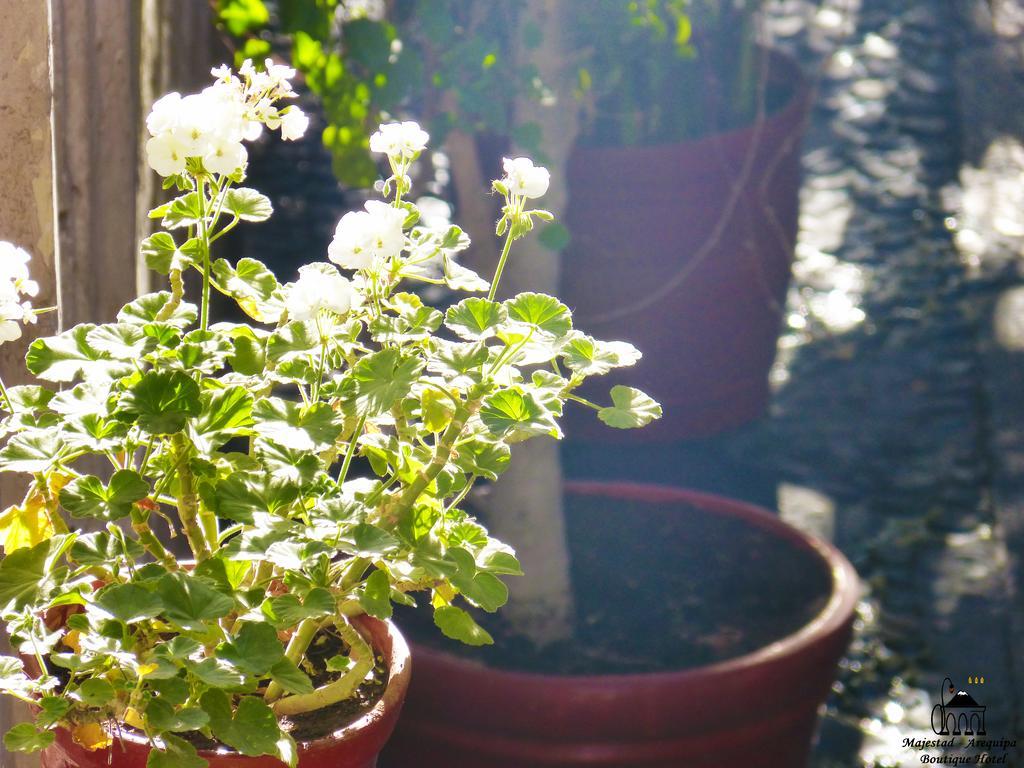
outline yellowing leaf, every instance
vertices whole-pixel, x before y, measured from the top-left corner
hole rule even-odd
[[[52,537],[54,531],[41,496],[33,493],[24,503],[23,507],[11,506],[0,515],[0,542],[6,554],[22,548],[34,546]]]
[[[74,741],[88,750],[93,751],[108,748],[112,743],[112,739],[109,733],[100,725],[96,723],[88,723],[90,724],[79,725],[73,728],[71,733]]]
[[[158,669],[158,665],[150,663],[151,664],[140,664],[137,669],[137,674],[140,679],[152,673]]]
[[[71,630],[66,634],[62,640],[63,644],[77,653],[81,652],[80,643],[80,632],[77,630]]]
[[[127,724],[141,730],[145,730],[145,725],[142,717],[136,709],[130,707],[125,710],[123,717],[123,721]]]

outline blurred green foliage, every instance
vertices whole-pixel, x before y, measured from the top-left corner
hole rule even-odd
[[[322,99],[327,125],[322,138],[332,154],[336,176],[350,186],[368,187],[376,178],[376,168],[368,150],[369,135],[383,119],[392,119],[404,108],[417,115],[438,143],[455,127],[472,134],[494,134],[510,138],[531,155],[543,159],[543,137],[537,123],[515,123],[512,105],[519,96],[544,100],[549,94],[528,54],[540,45],[544,30],[522,19],[523,0],[394,0],[376,3],[387,15],[377,20],[353,10],[375,6],[375,2],[343,2],[339,0],[217,0],[218,24],[237,41],[236,58],[260,61],[272,51],[290,56],[294,67],[303,72],[310,89]],[[697,137],[749,122],[756,108],[757,61],[753,19],[763,0],[563,0],[572,6],[565,59],[576,69],[576,94],[583,117],[583,137],[587,141],[620,145],[649,144]]]

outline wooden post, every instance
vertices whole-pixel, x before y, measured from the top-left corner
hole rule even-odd
[[[56,305],[59,299],[56,287],[59,273],[58,245],[55,238],[56,223],[52,105],[52,72],[50,2],[46,0],[11,0],[5,8],[4,22],[0,27],[0,133],[4,138],[0,145],[0,239],[12,241],[32,253],[31,272],[41,289],[34,305],[41,307]],[[9,385],[25,382],[24,355],[33,335],[27,334],[21,341],[0,346],[0,373]],[[13,723],[26,718],[27,711],[6,698],[0,704],[0,732],[5,732]],[[23,484],[8,476],[0,479],[0,508],[20,500],[24,491]],[[0,764],[7,768],[27,768],[38,763],[38,757],[6,754],[0,746]],[[57,312],[40,317],[38,331],[52,334],[60,320]]]

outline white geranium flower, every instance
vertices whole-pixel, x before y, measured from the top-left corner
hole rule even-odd
[[[203,157],[203,165],[209,172],[225,175],[232,175],[247,162],[247,152],[241,141],[225,140],[217,136],[210,144],[208,151]]]
[[[147,160],[150,167],[160,175],[165,177],[181,173],[186,169],[186,148],[176,137],[172,131],[150,138],[146,144]]]
[[[535,166],[530,158],[520,157],[515,159],[503,158],[503,165],[505,176],[502,181],[512,194],[530,198],[538,198],[544,195],[549,187],[550,175],[548,170],[541,166]]]
[[[181,96],[176,92],[171,92],[161,98],[154,103],[146,120],[147,128],[151,136],[155,137],[174,129],[177,123],[180,108]]]
[[[280,127],[282,140],[296,140],[302,137],[308,128],[309,122],[309,118],[298,106],[291,106],[280,115]]]
[[[27,251],[5,241],[0,241],[0,344],[20,338],[22,334],[21,323],[35,323],[37,318],[30,302],[22,300],[22,296],[34,296],[38,294],[39,288],[38,284],[30,279],[28,265],[31,258]]]
[[[323,310],[339,315],[346,314],[352,305],[352,286],[349,280],[342,276],[333,265],[322,262],[306,265],[299,269],[299,280],[286,286],[286,306],[289,318],[293,320],[306,320],[314,318]]]
[[[403,210],[397,209],[379,201],[368,201],[365,205],[365,211],[356,211],[345,214],[339,223],[334,237],[328,249],[328,258],[345,269],[364,269],[389,260],[400,253],[405,244],[405,238],[402,226],[406,215]]]
[[[371,151],[377,153],[382,153],[395,160],[410,159],[418,153],[424,150],[429,140],[429,134],[425,131],[414,120],[405,122],[384,124],[370,137],[369,144]]]

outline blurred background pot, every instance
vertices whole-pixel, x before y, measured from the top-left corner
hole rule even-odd
[[[315,741],[300,744],[298,768],[375,768],[380,751],[392,733],[404,702],[411,674],[411,662],[408,645],[394,624],[367,617],[354,619],[369,634],[376,651],[385,657],[389,671],[388,684],[382,697],[375,705],[356,720],[330,735]],[[124,731],[108,750],[89,751],[73,741],[68,731],[59,728],[55,743],[43,752],[40,759],[40,768],[145,768],[150,750],[145,740],[135,731]],[[248,757],[233,753],[221,753],[200,750],[199,754],[209,762],[210,768],[282,768],[283,763],[271,756]]]
[[[800,173],[800,141],[809,103],[809,89],[797,65],[784,55],[766,53],[765,114],[752,124],[692,140],[637,146],[578,143],[570,159],[567,224],[573,238],[565,252],[563,299],[574,309],[578,325],[600,339],[627,339],[644,352],[638,366],[610,376],[589,394],[603,403],[608,384],[624,383],[641,388],[664,405],[664,418],[646,429],[626,432],[606,429],[586,413],[570,414],[570,437],[602,441],[665,441],[710,435],[746,423],[764,412],[769,396],[768,376],[776,351],[796,235]]]
[[[682,516],[674,526],[675,540],[666,542],[666,551],[679,550],[685,537],[691,537],[690,552],[701,546],[701,518],[720,530],[719,522],[749,530],[795,566],[790,578],[821,582],[812,594],[816,611],[798,629],[740,656],[704,666],[653,673],[564,675],[494,668],[480,662],[430,648],[416,647],[417,672],[401,722],[381,761],[388,768],[562,768],[585,765],[613,768],[667,768],[705,766],[720,768],[797,768],[807,763],[819,708],[831,688],[838,662],[848,643],[860,585],[852,565],[832,546],[801,533],[763,509],[721,497],[661,486],[572,482],[566,500],[624,510],[633,517],[647,510],[672,524],[672,515]],[[749,567],[763,586],[754,599],[769,603],[793,586],[769,569],[758,569],[758,558],[741,543],[731,552],[725,544],[718,555],[736,568]],[[636,617],[633,606],[612,604],[607,609],[630,615],[637,635],[646,636],[659,616]],[[614,562],[609,568],[609,583],[593,585],[609,603],[615,600],[613,580],[626,581],[634,574],[623,573]],[[708,599],[739,612],[744,585],[735,585],[733,601],[711,594]],[[648,568],[671,569],[673,565],[653,555]],[[724,569],[717,579],[728,587],[735,577]]]

